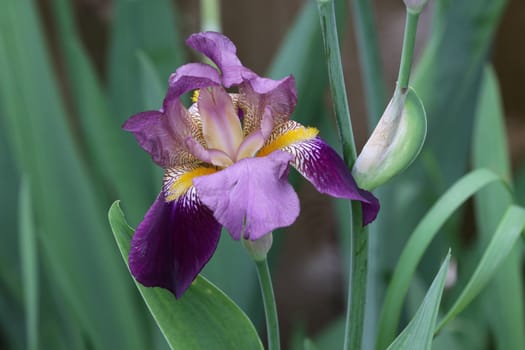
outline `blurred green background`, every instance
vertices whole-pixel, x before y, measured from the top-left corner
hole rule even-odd
[[[167,348],[122,262],[107,222],[107,209],[118,198],[131,225],[136,226],[160,189],[162,172],[119,126],[133,113],[160,107],[169,74],[183,63],[199,59],[182,44],[185,37],[200,30],[199,2],[159,0],[0,0],[0,179],[0,349],[163,349]],[[525,101],[522,84],[525,79],[525,50],[522,37],[525,26],[525,3],[521,0],[464,0],[459,3],[447,0],[432,0],[421,17],[416,46],[417,66],[412,82],[427,109],[429,124],[428,140],[418,160],[404,173],[376,192],[383,206],[378,219],[371,228],[370,282],[365,347],[372,349],[384,290],[406,239],[426,210],[451,184],[470,169],[486,166],[514,184],[514,201],[525,204]],[[309,184],[294,178],[301,200],[302,214],[294,225],[277,234],[271,260],[285,348],[300,349],[304,335],[315,338],[320,349],[331,349],[341,342],[339,332],[344,311],[348,244],[347,204],[318,194]],[[292,72],[298,83],[299,101],[294,118],[306,124],[319,126],[322,137],[339,149],[327,91],[327,77],[316,7],[314,1],[254,1],[226,0],[221,2],[222,30],[238,46],[238,54],[244,64],[260,74],[280,78]],[[375,1],[373,5],[379,52],[373,50],[375,41],[359,41],[359,1],[337,1],[343,57],[354,131],[359,150],[393,91],[400,54],[405,12],[402,1]],[[493,283],[433,345],[438,349],[525,349],[523,297],[523,245],[521,241]],[[450,220],[425,255],[411,289],[402,322],[409,320],[449,246],[459,274],[456,286],[445,291],[444,305],[453,301],[511,199],[496,184],[483,191]],[[203,273],[238,303],[263,333],[264,325],[254,266],[238,243],[223,235],[218,252]],[[372,46],[372,56],[366,56],[366,46]]]

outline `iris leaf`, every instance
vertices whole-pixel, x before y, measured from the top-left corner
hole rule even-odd
[[[518,349],[525,348],[525,333],[520,330],[525,329],[524,300],[522,265],[522,256],[520,248],[516,247],[508,255],[505,259],[504,265],[500,270],[481,297],[484,311],[484,317],[490,326],[498,348],[503,349]],[[497,80],[495,72],[488,66],[485,71],[480,98],[478,104],[474,131],[472,163],[476,167],[486,167],[511,182],[511,172],[510,159],[504,121],[504,113]],[[481,256],[481,246],[486,246],[491,239],[505,211],[513,202],[511,194],[500,184],[495,184],[479,192],[475,198],[476,220],[480,239],[479,250]],[[487,142],[487,135],[490,135],[490,142]]]
[[[4,2],[0,16],[0,108],[8,142],[15,155],[16,167],[26,175],[31,184],[35,215],[38,219],[38,231],[49,279],[62,304],[67,305],[67,311],[72,314],[84,336],[94,349],[145,349],[147,337],[140,325],[140,316],[122,266],[117,263],[118,256],[103,220],[104,211],[91,177],[81,156],[52,71],[41,28],[33,2],[9,0]]]
[[[466,175],[456,182],[433,206],[422,219],[412,233],[401,255],[387,290],[380,318],[377,349],[384,349],[393,338],[399,321],[403,300],[409,287],[410,281],[423,254],[432,240],[437,234],[446,221],[468,198],[487,185],[501,180],[496,174],[484,169],[478,169]]]
[[[252,323],[236,304],[217,288],[200,275],[179,301],[169,291],[159,288],[146,288],[136,282],[138,288],[153,316],[172,349],[241,349],[263,349],[262,344]],[[117,201],[111,207],[108,214],[111,227],[123,258],[126,264],[130,246],[130,242],[134,231],[127,223]]]
[[[512,205],[508,209],[500,222],[496,231],[492,238],[490,243],[483,255],[480,262],[468,283],[457,300],[440,322],[436,331],[438,331],[448,322],[463,310],[479,293],[492,277],[501,263],[511,250],[525,228],[525,208]]]
[[[450,259],[450,252],[449,252],[427,293],[417,312],[407,326],[386,350],[430,350],[435,326],[448,268],[448,264]]]
[[[26,326],[26,345],[28,350],[34,350],[38,349],[38,327],[39,305],[39,283],[36,241],[36,236],[34,224],[31,195],[30,190],[30,185],[27,180],[22,182],[19,199],[19,222],[20,244],[21,271],[22,275],[24,295]]]

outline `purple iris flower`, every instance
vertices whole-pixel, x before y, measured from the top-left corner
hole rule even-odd
[[[317,136],[317,129],[304,126],[289,119],[297,100],[294,78],[289,76],[281,80],[274,80],[261,77],[242,65],[236,54],[236,47],[227,37],[214,32],[192,34],[186,42],[189,46],[207,56],[219,69],[203,63],[192,63],[181,66],[170,76],[167,94],[159,111],[147,111],[132,116],[122,127],[134,134],[139,144],[165,172],[162,190],[138,227],[132,240],[129,258],[129,266],[134,277],[145,286],[156,286],[168,289],[179,299],[214,253],[223,225],[234,239],[257,240],[277,228],[292,225],[300,211],[298,197],[287,180],[290,164],[321,192],[335,197],[361,201],[364,225],[374,220],[379,209],[379,202],[371,193],[358,188],[349,171],[338,154]],[[188,109],[183,106],[179,97],[190,91],[195,91],[193,103]]]

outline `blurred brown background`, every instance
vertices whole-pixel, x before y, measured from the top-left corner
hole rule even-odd
[[[329,200],[315,191],[307,184],[303,183],[300,194],[303,211],[297,223],[286,236],[280,269],[274,272],[278,305],[284,337],[289,336],[297,320],[303,319],[302,326],[312,335],[320,326],[341,315],[344,307],[343,280],[339,251],[336,242],[336,226]],[[305,1],[301,0],[268,0],[264,1],[222,0],[223,32],[235,42],[238,48],[238,54],[244,64],[260,74],[264,73],[292,21]],[[513,164],[515,168],[525,159],[525,97],[523,85],[525,81],[525,47],[523,38],[525,31],[525,0],[511,0],[501,23],[492,52],[496,71],[501,83]],[[104,78],[108,28],[112,20],[112,4],[110,0],[72,0],[75,4],[75,11],[83,40],[100,74]],[[383,66],[389,88],[393,89],[398,68],[404,23],[404,7],[402,1],[376,1],[375,6]],[[360,148],[365,142],[367,133],[366,128],[364,99],[353,31],[350,21],[346,33],[342,38],[343,62],[356,138]],[[175,0],[184,35],[199,31],[199,2],[195,0]],[[416,54],[424,47],[430,21],[433,0],[421,18],[417,41]],[[48,33],[54,32],[49,13],[49,0],[39,0],[40,9],[44,16]],[[56,48],[52,34],[48,36],[52,47]],[[324,228],[322,232],[312,231],[312,227]],[[308,227],[307,234],[302,234],[301,227]]]

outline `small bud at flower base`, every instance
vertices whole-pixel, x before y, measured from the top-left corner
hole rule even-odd
[[[273,234],[270,232],[259,239],[254,241],[247,239],[242,238],[242,242],[244,247],[253,260],[258,262],[263,261],[266,259],[267,254],[271,247],[273,242]]]
[[[428,1],[429,0],[403,0],[407,8],[407,10],[413,13],[420,13]]]
[[[426,114],[421,101],[412,89],[403,89],[397,88],[394,95],[369,139],[355,162],[352,172],[358,185],[367,190],[371,190],[383,184],[410,165],[420,151],[426,136]]]

